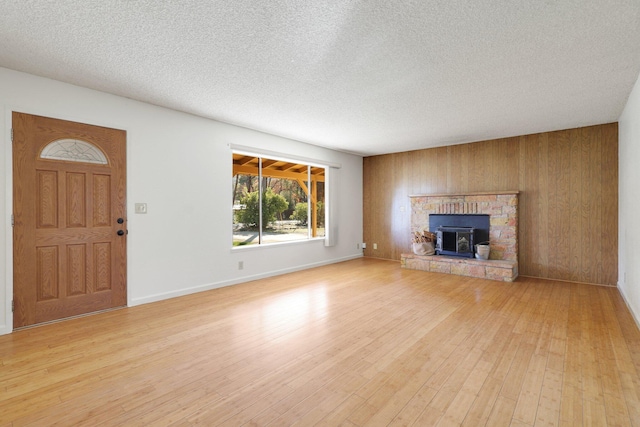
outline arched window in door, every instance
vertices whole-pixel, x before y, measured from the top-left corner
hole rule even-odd
[[[40,155],[42,159],[58,160],[106,165],[108,161],[104,153],[96,146],[88,142],[76,139],[60,139],[52,142],[45,146]]]

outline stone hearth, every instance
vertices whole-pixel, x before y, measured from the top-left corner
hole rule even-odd
[[[509,191],[508,192],[484,193],[415,195],[411,196],[411,232],[429,230],[429,214],[487,214],[490,218],[490,228],[489,232],[491,249],[489,260],[484,260],[442,256],[419,256],[411,253],[401,254],[401,264],[403,268],[446,273],[512,282],[518,276],[518,244],[517,240],[518,214],[518,191]]]

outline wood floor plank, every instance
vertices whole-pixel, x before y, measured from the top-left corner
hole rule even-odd
[[[534,426],[538,427],[547,426],[555,426],[559,425],[560,419],[560,404],[562,396],[562,372],[551,369],[546,369],[542,385]]]
[[[637,375],[632,375],[625,373],[621,373],[621,381],[624,394],[631,420],[632,425],[636,427],[640,426],[640,380]]]
[[[640,332],[616,289],[522,277],[510,284],[463,277],[401,269],[396,262],[363,258],[178,298],[22,330],[0,338],[0,426],[134,426],[138,425],[283,426],[502,426],[618,425],[640,427]]]
[[[501,395],[496,399],[496,400],[486,425],[489,426],[504,426],[511,425],[513,422],[518,423],[518,421],[513,419],[513,413],[516,403],[516,401]]]
[[[560,407],[560,421],[562,425],[583,425],[583,397],[582,390],[567,382],[563,382],[563,386]]]
[[[348,416],[358,407],[364,403],[363,399],[355,394],[351,394],[342,402],[330,411],[326,413],[322,419],[316,424],[317,426],[328,427],[339,425],[347,421]]]
[[[476,398],[476,394],[461,389],[456,395],[454,399],[449,406],[443,416],[436,425],[440,427],[451,426],[460,426],[465,418],[468,412]]]
[[[513,418],[529,425],[533,425],[535,421],[537,411],[541,392],[547,359],[546,355],[542,355],[534,354],[531,358],[524,377],[519,397],[518,397]]]
[[[413,425],[417,419],[424,410],[425,406],[429,404],[438,391],[425,385],[423,385],[388,425],[396,427]]]
[[[486,425],[487,421],[490,416],[496,400],[498,398],[502,382],[492,377],[487,377],[482,387],[478,393],[476,398],[462,423],[464,427],[482,426]]]
[[[521,343],[513,358],[511,366],[508,372],[503,386],[501,391],[501,395],[516,402],[519,397],[530,361],[535,349],[534,345],[532,344]]]

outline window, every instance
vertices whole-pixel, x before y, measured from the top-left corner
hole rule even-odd
[[[233,246],[240,246],[290,242],[325,237],[325,167],[311,164],[237,152],[233,152],[232,204],[233,208]]]
[[[60,139],[52,142],[45,146],[41,153],[40,157],[43,159],[60,160],[78,162],[101,164],[105,165],[108,164],[107,158],[99,148],[88,142],[75,139]]]

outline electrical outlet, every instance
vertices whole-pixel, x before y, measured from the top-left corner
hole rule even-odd
[[[377,250],[377,243],[374,243],[373,245],[373,249],[376,250]]]
[[[244,265],[243,261],[239,261],[238,264],[238,270],[243,270],[244,266]]]

